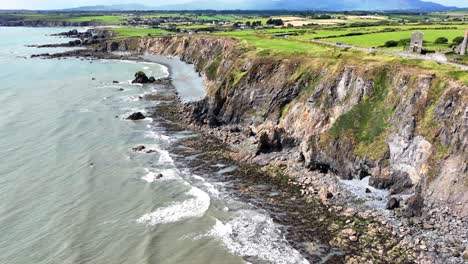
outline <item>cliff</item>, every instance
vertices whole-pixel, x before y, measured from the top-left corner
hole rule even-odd
[[[392,194],[416,194],[428,201],[450,205],[456,214],[468,217],[467,135],[468,117],[468,86],[435,72],[405,65],[382,63],[365,64],[358,60],[283,57],[265,56],[254,52],[244,43],[226,38],[184,36],[180,37],[132,39],[102,43],[102,51],[129,51],[176,56],[187,62],[195,65],[197,70],[204,73],[207,81],[207,98],[193,105],[192,118],[194,122],[214,127],[239,126],[249,131],[249,137],[255,137],[254,142],[258,142],[254,148],[246,147],[245,153],[251,160],[256,156],[275,152],[286,153],[300,161],[307,169],[333,173],[345,179],[369,177],[371,184],[379,188],[390,189]],[[421,212],[410,208],[402,213],[409,217]]]

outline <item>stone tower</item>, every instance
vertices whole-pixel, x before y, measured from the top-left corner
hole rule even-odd
[[[411,52],[418,53],[422,53],[423,45],[424,33],[420,32],[415,32],[412,34],[409,51]]]
[[[464,39],[463,41],[460,45],[459,50],[460,48],[459,53],[461,55],[465,55],[467,54],[468,38],[468,29],[466,30],[465,31]]]

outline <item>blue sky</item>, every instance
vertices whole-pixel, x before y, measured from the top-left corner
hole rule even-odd
[[[73,7],[90,5],[111,4],[138,3],[153,6],[168,4],[174,4],[179,3],[190,2],[190,0],[121,0],[0,0],[0,9],[56,9]],[[446,5],[453,6],[464,7],[468,7],[468,0],[431,0],[434,2]],[[215,1],[233,1],[231,0],[212,0]]]

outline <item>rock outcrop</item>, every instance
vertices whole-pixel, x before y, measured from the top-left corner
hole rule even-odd
[[[135,79],[131,82],[133,83],[137,83],[141,84],[150,83],[150,78],[148,78],[146,74],[144,72],[140,71],[134,74]]]

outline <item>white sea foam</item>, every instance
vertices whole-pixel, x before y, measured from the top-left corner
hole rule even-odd
[[[214,237],[220,239],[229,251],[236,255],[243,256],[247,256],[260,259],[271,263],[280,264],[305,264],[309,262],[302,257],[300,253],[289,245],[271,218],[267,216],[254,211],[246,210],[242,210],[237,213],[234,219],[226,223],[217,220],[214,226],[204,237]]]
[[[178,203],[174,203],[166,207],[160,208],[153,212],[145,215],[138,219],[137,222],[148,225],[152,226],[160,224],[164,224],[176,222],[186,219],[191,218],[199,218],[203,216],[208,209],[210,205],[210,196],[206,193],[195,187],[193,187],[185,194],[192,197],[184,201]]]
[[[172,140],[171,139],[170,137],[154,131],[148,131],[145,133],[145,137],[150,138],[157,140],[163,141],[168,143]]]
[[[213,196],[218,197],[220,194],[220,192],[216,189],[214,185],[210,183],[205,183],[202,185],[204,185],[207,191],[207,192]]]
[[[344,185],[347,190],[348,190],[358,197],[364,200],[366,205],[375,208],[385,208],[387,198],[390,193],[386,190],[380,190],[373,187],[369,185],[369,177],[366,177],[361,180],[357,179],[349,180],[340,180],[340,183]],[[372,191],[370,193],[366,193],[366,188]]]
[[[190,176],[195,180],[204,182],[206,180],[204,178],[198,175],[194,175],[196,174]]]
[[[160,155],[158,159],[158,163],[163,164],[173,164],[174,162],[174,161],[170,156],[169,152],[166,150],[160,150],[158,151]]]
[[[146,175],[141,178],[143,180],[149,183],[154,183],[152,182],[156,181],[157,177],[158,174],[155,172],[148,171]]]

